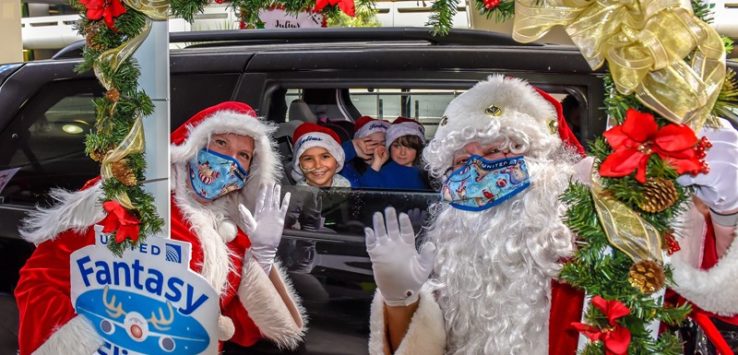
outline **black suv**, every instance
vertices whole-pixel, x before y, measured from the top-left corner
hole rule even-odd
[[[447,37],[432,37],[426,28],[379,28],[371,29],[329,29],[290,31],[191,32],[170,35],[170,40],[186,47],[171,50],[171,124],[172,130],[202,108],[230,99],[251,104],[260,115],[280,125],[276,136],[286,167],[291,157],[290,135],[300,121],[328,121],[345,128],[362,114],[390,120],[402,115],[419,119],[431,139],[448,101],[495,72],[523,78],[562,99],[570,125],[583,142],[603,132],[607,120],[600,106],[604,98],[602,73],[592,71],[575,47],[555,45],[519,45],[507,37],[487,32],[454,29]],[[83,154],[83,138],[94,122],[94,109],[90,99],[103,93],[92,73],[76,74],[73,69],[80,63],[78,43],[59,53],[54,59],[0,67],[0,170],[21,168],[0,194],[0,266],[4,271],[0,277],[0,293],[12,294],[19,269],[34,247],[20,240],[17,231],[19,220],[37,204],[47,204],[47,190],[55,185],[74,190],[98,173],[98,166]],[[311,318],[306,341],[296,354],[362,354],[367,352],[369,305],[375,288],[369,259],[365,251],[363,227],[370,224],[372,213],[390,205],[412,214],[417,228],[424,224],[425,209],[439,198],[438,193],[363,189],[313,190],[291,186],[284,190],[293,191],[292,209],[279,253]],[[279,353],[271,344],[261,343],[247,353]],[[243,351],[229,346],[228,353]],[[292,185],[285,173],[285,186]]]

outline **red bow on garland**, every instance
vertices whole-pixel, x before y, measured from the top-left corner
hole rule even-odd
[[[592,341],[602,341],[607,355],[615,355],[626,354],[631,340],[631,333],[627,328],[617,323],[618,319],[630,314],[630,310],[624,304],[619,301],[615,300],[608,301],[596,294],[590,302],[608,318],[609,328],[601,329],[591,325],[572,321],[572,325],[577,331],[581,332]]]
[[[354,0],[316,0],[315,11],[319,12],[323,10],[327,5],[335,6],[337,5],[343,12],[352,17],[356,16],[355,15],[355,7]]]
[[[109,213],[101,223],[104,228],[102,233],[111,233],[115,231],[115,243],[121,243],[129,238],[135,243],[139,237],[139,227],[140,221],[116,201],[107,201],[103,203],[103,209]]]
[[[86,15],[89,20],[99,20],[103,18],[107,27],[115,31],[118,31],[115,27],[114,19],[120,16],[126,12],[126,8],[123,5],[120,0],[79,0],[82,5],[84,5],[87,10]]]
[[[642,184],[646,182],[646,173],[648,161],[651,155],[655,154],[675,168],[678,174],[691,173],[689,174],[706,173],[708,169],[703,159],[705,155],[704,150],[710,146],[706,139],[698,140],[692,129],[685,125],[669,124],[659,128],[652,114],[640,112],[634,109],[628,109],[625,120],[622,125],[615,126],[603,134],[609,144],[615,150],[601,164],[599,170],[600,175],[606,177],[621,177],[626,176],[636,170],[635,179]]]

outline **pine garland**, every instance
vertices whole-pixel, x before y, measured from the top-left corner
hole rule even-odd
[[[153,113],[153,102],[138,86],[137,81],[140,75],[140,71],[135,60],[131,57],[124,61],[115,72],[108,63],[100,61],[100,56],[103,52],[117,47],[140,33],[145,24],[145,16],[124,4],[126,12],[115,19],[115,31],[98,21],[87,18],[85,5],[75,1],[73,4],[81,13],[82,18],[77,27],[78,32],[86,38],[86,45],[83,51],[83,62],[75,69],[78,73],[91,70],[96,63],[100,65],[103,73],[111,79],[112,87],[105,96],[93,99],[96,112],[95,130],[86,136],[85,151],[92,159],[99,161],[110,151],[118,146],[131,129],[136,117],[144,117]],[[121,194],[126,194],[130,199],[134,207],[133,214],[140,220],[140,234],[136,241],[128,239],[119,244],[115,243],[114,238],[110,238],[109,247],[116,255],[122,255],[123,250],[137,244],[147,237],[160,231],[163,225],[163,221],[156,212],[151,195],[144,191],[139,183],[128,186],[113,178],[103,181],[104,200],[113,200]],[[145,160],[143,154],[133,154],[125,158],[125,163],[137,182],[144,181]]]
[[[457,12],[458,0],[436,0],[431,7],[433,13],[426,24],[433,27],[432,32],[434,36],[443,35],[447,35],[450,30],[453,26],[453,19]]]

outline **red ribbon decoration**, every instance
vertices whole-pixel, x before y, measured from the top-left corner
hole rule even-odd
[[[338,6],[341,11],[354,18],[355,14],[355,7],[354,0],[317,0],[314,10],[317,12],[321,12],[325,7],[329,5],[334,6]]]
[[[625,121],[621,124],[610,129],[603,134],[608,143],[615,150],[601,164],[599,170],[600,175],[606,177],[621,177],[629,175],[636,169],[635,179],[642,184],[646,182],[646,173],[648,161],[651,155],[656,154],[663,160],[670,164],[680,175],[687,173],[693,174],[706,173],[708,169],[703,159],[705,155],[704,150],[710,146],[706,140],[698,140],[693,130],[686,125],[668,124],[659,128],[652,114],[641,112],[631,108],[627,111]]]
[[[116,201],[107,201],[103,203],[103,209],[109,213],[101,223],[104,228],[102,233],[111,233],[115,230],[115,243],[121,243],[127,239],[131,239],[134,243],[138,241],[140,231],[139,227],[140,221]]]
[[[615,300],[608,301],[598,295],[592,298],[591,303],[607,317],[608,321],[609,327],[605,329],[601,329],[594,326],[578,322],[572,322],[572,326],[578,331],[583,333],[588,338],[593,341],[602,341],[607,355],[617,355],[626,354],[631,340],[631,333],[627,328],[617,323],[618,319],[630,314],[630,310],[624,304],[619,301]]]
[[[120,16],[126,12],[126,8],[123,5],[120,0],[80,0],[80,2],[87,10],[86,15],[89,20],[99,20],[104,18],[104,21],[108,28],[112,30],[117,31],[115,27],[114,19]]]

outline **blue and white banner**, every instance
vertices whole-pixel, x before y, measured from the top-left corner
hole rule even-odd
[[[97,352],[102,355],[125,354],[214,354],[218,352],[217,323],[220,312],[218,296],[206,280],[188,268],[192,250],[189,243],[153,237],[124,252],[123,257],[117,257],[106,246],[110,235],[102,233],[102,226],[95,225],[95,244],[76,251],[70,257],[71,300],[76,312],[90,320],[98,333],[107,343]]]

